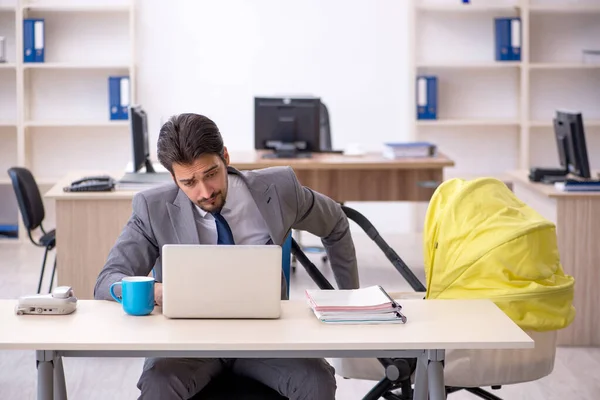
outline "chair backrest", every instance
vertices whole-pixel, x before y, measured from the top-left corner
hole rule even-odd
[[[35,180],[32,174],[28,169],[20,167],[13,167],[8,170],[8,174],[11,180],[25,227],[30,231],[38,228],[44,219],[45,213],[42,198]]]
[[[320,112],[320,147],[321,151],[328,151],[332,150],[331,129],[329,114],[328,110],[325,104],[321,101]]]

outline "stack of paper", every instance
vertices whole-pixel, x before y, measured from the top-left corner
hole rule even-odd
[[[333,290],[307,289],[306,294],[308,303],[318,319],[326,323],[353,324],[406,323],[406,317],[400,312],[401,306],[390,297],[381,286],[372,286],[365,288],[350,290]]]
[[[416,157],[432,157],[436,155],[437,151],[437,146],[428,142],[410,142],[406,143],[384,143],[383,158],[392,159]]]

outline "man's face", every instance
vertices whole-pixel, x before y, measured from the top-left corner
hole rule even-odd
[[[220,212],[225,203],[227,195],[228,180],[227,173],[227,165],[229,165],[229,156],[225,148],[224,158],[225,162],[216,154],[206,154],[199,157],[191,164],[173,164],[173,177],[176,183],[182,191],[186,194],[188,198],[202,209],[209,213]]]

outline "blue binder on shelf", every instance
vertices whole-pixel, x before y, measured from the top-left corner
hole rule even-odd
[[[43,18],[29,18],[23,20],[23,32],[24,62],[27,63],[34,62],[43,63],[45,60],[45,22]]]
[[[521,61],[521,48],[522,38],[521,19],[518,17],[512,17],[508,18],[495,18],[495,57],[496,61]]]
[[[428,120],[437,119],[437,76],[422,75],[417,77],[416,84],[416,95],[417,115],[417,119],[422,120]]]
[[[128,120],[128,111],[130,103],[130,93],[129,76],[109,76],[109,98],[110,120]]]

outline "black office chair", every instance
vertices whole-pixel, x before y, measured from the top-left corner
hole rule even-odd
[[[56,244],[55,230],[46,232],[43,227],[42,223],[45,217],[45,212],[42,199],[36,182],[32,174],[28,169],[20,167],[12,167],[8,171],[17,200],[24,224],[27,230],[29,238],[34,245],[45,248],[37,291],[40,294],[48,252],[55,248]],[[55,259],[48,292],[51,292],[56,268],[56,256]],[[33,238],[32,233],[39,227],[43,235],[37,241]]]
[[[331,129],[331,125],[329,116],[329,112],[327,106],[321,101],[320,112],[320,145],[321,151],[332,151]]]
[[[324,152],[333,151],[331,135],[331,125],[327,106],[321,101],[320,108],[320,150]],[[321,246],[303,246],[302,249],[309,253],[324,253],[325,249]],[[295,272],[296,268],[296,260],[294,256],[292,259],[292,272]],[[321,258],[323,263],[328,262],[328,257],[326,253]],[[296,235],[298,242],[301,242],[301,234],[299,230]]]
[[[228,400],[232,399],[241,400],[287,400],[287,398],[281,395],[274,390],[262,384],[255,380],[246,377],[235,375],[229,372],[225,372],[207,385],[201,392],[194,396],[191,400]]]

